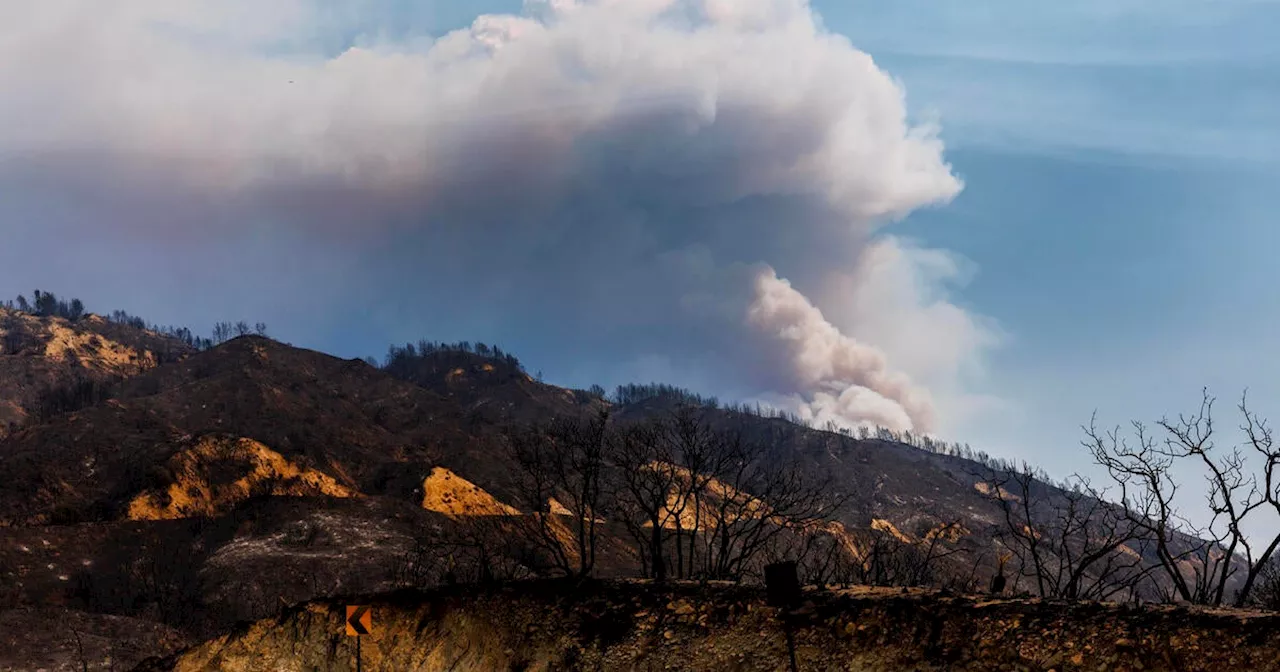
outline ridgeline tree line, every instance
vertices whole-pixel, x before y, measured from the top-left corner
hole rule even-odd
[[[227,321],[215,323],[210,336],[204,337],[192,332],[189,328],[155,324],[121,310],[116,310],[102,317],[113,323],[156,333],[176,340],[195,350],[206,350],[233,338],[254,334],[267,337],[267,325],[261,322],[251,325],[244,321],[233,322]],[[60,299],[55,293],[36,289],[32,295],[32,300],[21,294],[13,300],[0,301],[0,307],[45,318],[61,318],[75,323],[90,315],[82,301],[76,297],[70,300]],[[9,353],[16,352],[18,348],[5,347],[4,352]]]
[[[479,342],[462,341],[453,343],[439,342],[424,339],[414,343],[407,343],[403,346],[391,345],[380,368],[401,379],[411,380],[422,374],[435,374],[450,370],[476,356],[503,363],[515,371],[525,373],[524,365],[513,355],[503,351],[500,347]],[[374,367],[378,366],[377,360],[368,357],[367,362]]]
[[[30,411],[38,421],[46,421],[54,416],[79,410],[110,399],[119,378],[100,379],[79,376],[59,386],[40,391]],[[104,317],[108,322],[136,329],[149,331],[185,345],[190,350],[203,351],[236,337],[254,334],[267,337],[267,324],[260,322],[250,326],[246,321],[215,323],[210,337],[197,336],[189,328],[157,325],[121,310],[117,310]],[[90,315],[81,299],[62,300],[53,292],[35,290],[30,300],[24,295],[0,303],[0,307],[42,318],[58,318],[77,323]],[[0,354],[17,354],[39,341],[23,321],[9,316],[0,321],[4,334],[0,342]],[[185,354],[181,347],[169,347],[167,342],[154,347],[154,355],[159,363],[177,360]]]

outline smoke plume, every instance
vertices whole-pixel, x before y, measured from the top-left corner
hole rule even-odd
[[[347,339],[461,337],[502,342],[565,382],[583,384],[662,376],[713,393],[779,401],[812,418],[931,430],[947,404],[968,394],[965,378],[992,343],[989,329],[947,300],[941,291],[961,279],[942,252],[918,249],[877,231],[918,208],[946,203],[960,191],[934,126],[909,121],[900,85],[845,38],[828,32],[804,0],[546,0],[528,3],[520,15],[480,15],[470,27],[435,37],[376,30],[334,44],[328,36],[348,17],[309,0],[98,3],[90,0],[44,0],[0,6],[0,125],[22,131],[0,134],[0,211],[21,241],[74,240],[119,251],[111,260],[83,252],[59,269],[90,284],[175,293],[156,309],[172,311],[190,297],[289,316],[281,327],[316,347],[353,347]],[[3,251],[0,281],[26,287],[40,269],[23,255]],[[160,287],[142,273],[170,263],[182,272]],[[295,307],[297,291],[311,281],[325,297]],[[347,338],[336,325],[363,324]]]

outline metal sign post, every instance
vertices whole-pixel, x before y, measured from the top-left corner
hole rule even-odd
[[[347,635],[356,637],[356,672],[361,672],[362,667],[361,644],[361,636],[370,634],[372,630],[372,616],[371,607],[367,605],[354,605],[346,607],[346,615],[345,630]]]
[[[791,672],[798,672],[794,636],[787,611],[800,603],[801,593],[796,563],[791,561],[768,564],[764,569],[768,604],[779,609],[779,617],[782,621],[787,642]]]

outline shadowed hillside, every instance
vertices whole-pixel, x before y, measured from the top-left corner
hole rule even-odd
[[[0,516],[12,523],[119,519],[127,516],[130,504],[145,491],[190,485],[174,479],[193,475],[182,468],[171,470],[181,453],[197,450],[207,434],[255,441],[290,464],[289,470],[321,474],[350,491],[411,497],[433,465],[459,458],[475,442],[462,412],[454,403],[420,387],[401,382],[364,363],[293,348],[261,337],[243,337],[131,379],[118,387],[108,401],[22,430],[9,439],[0,455],[0,464],[22,486],[0,494]],[[225,461],[220,464],[242,478],[246,472]]]
[[[158,363],[179,358],[193,351],[187,344],[158,333],[115,323],[96,315],[80,315],[74,320],[54,315],[42,315],[0,307],[0,437],[13,432],[32,417],[41,420],[67,409],[97,401],[110,383],[154,368]]]
[[[1034,560],[1080,570],[1076,584],[1119,588],[1079,595],[1152,600],[1163,590],[1153,549],[1114,533],[1110,504],[1043,482],[1029,471],[1017,490],[1009,467],[846,432],[824,431],[664,386],[628,386],[609,398],[601,390],[569,391],[530,378],[515,358],[489,346],[427,344],[393,349],[384,366],[342,359],[248,334],[202,350],[133,325],[5,313],[46,340],[8,356],[3,365],[94,383],[92,388],[34,413],[0,441],[0,470],[8,479],[0,494],[0,609],[61,609],[91,621],[104,615],[138,619],[167,629],[137,645],[158,654],[175,645],[164,631],[195,641],[218,636],[239,621],[269,617],[292,605],[330,596],[562,576],[723,580],[758,584],[762,564],[777,559],[797,560],[803,583],[816,586],[942,586],[969,594],[983,589],[1018,547],[1008,502],[1037,501],[1028,526],[1037,539],[1055,529],[1052,515],[1067,505],[1084,507],[1058,547],[1045,542]],[[537,642],[529,660],[649,660],[648,643],[636,650],[561,645],[577,634],[567,631]],[[1009,567],[1009,592],[1035,591],[1037,577],[1025,557]],[[653,660],[678,661],[698,647],[677,629],[662,645],[686,641]],[[1097,565],[1070,565],[1067,554],[1104,538]],[[468,664],[509,663],[505,647]],[[1195,545],[1186,535],[1172,538],[1174,554]],[[900,660],[862,651],[850,660]],[[508,596],[521,604],[544,599],[537,593]],[[943,601],[947,609],[972,610],[973,604]],[[129,350],[123,342],[174,350]],[[725,620],[729,639],[745,635]],[[726,661],[698,658],[706,670]],[[260,637],[279,638],[259,623]],[[115,335],[110,343],[89,328]],[[839,609],[863,610],[857,600]]]

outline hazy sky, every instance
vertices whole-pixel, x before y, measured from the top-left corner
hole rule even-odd
[[[623,0],[519,2],[282,1],[274,3],[44,0],[0,5],[0,283],[5,295],[41,288],[203,331],[216,319],[264,320],[281,339],[346,356],[381,355],[388,342],[421,338],[497,342],[554,382],[576,386],[657,379],[736,399],[760,399],[820,418],[919,427],[1066,475],[1080,465],[1079,427],[1096,408],[1105,424],[1191,409],[1203,384],[1231,402],[1246,385],[1259,411],[1280,409],[1280,368],[1272,354],[1280,325],[1274,196],[1280,169],[1280,2],[1268,0],[1029,3],[999,0],[977,7],[941,1]]]
[[[1280,181],[1280,43],[1269,37],[1280,31],[1280,1],[1153,2],[987,3],[980,13],[950,3],[909,1],[836,3],[825,14],[832,29],[844,32],[904,82],[912,109],[937,111],[943,121],[947,154],[967,188],[949,207],[912,217],[900,231],[967,257],[979,270],[960,294],[963,305],[996,319],[1009,338],[989,358],[988,390],[1015,404],[1009,414],[965,432],[1004,454],[1029,456],[1059,475],[1078,469],[1080,426],[1096,408],[1104,425],[1194,410],[1203,385],[1219,396],[1224,432],[1239,424],[1232,408],[1246,386],[1255,409],[1275,417],[1280,409],[1280,362],[1273,355],[1280,331],[1280,270],[1274,188]]]

